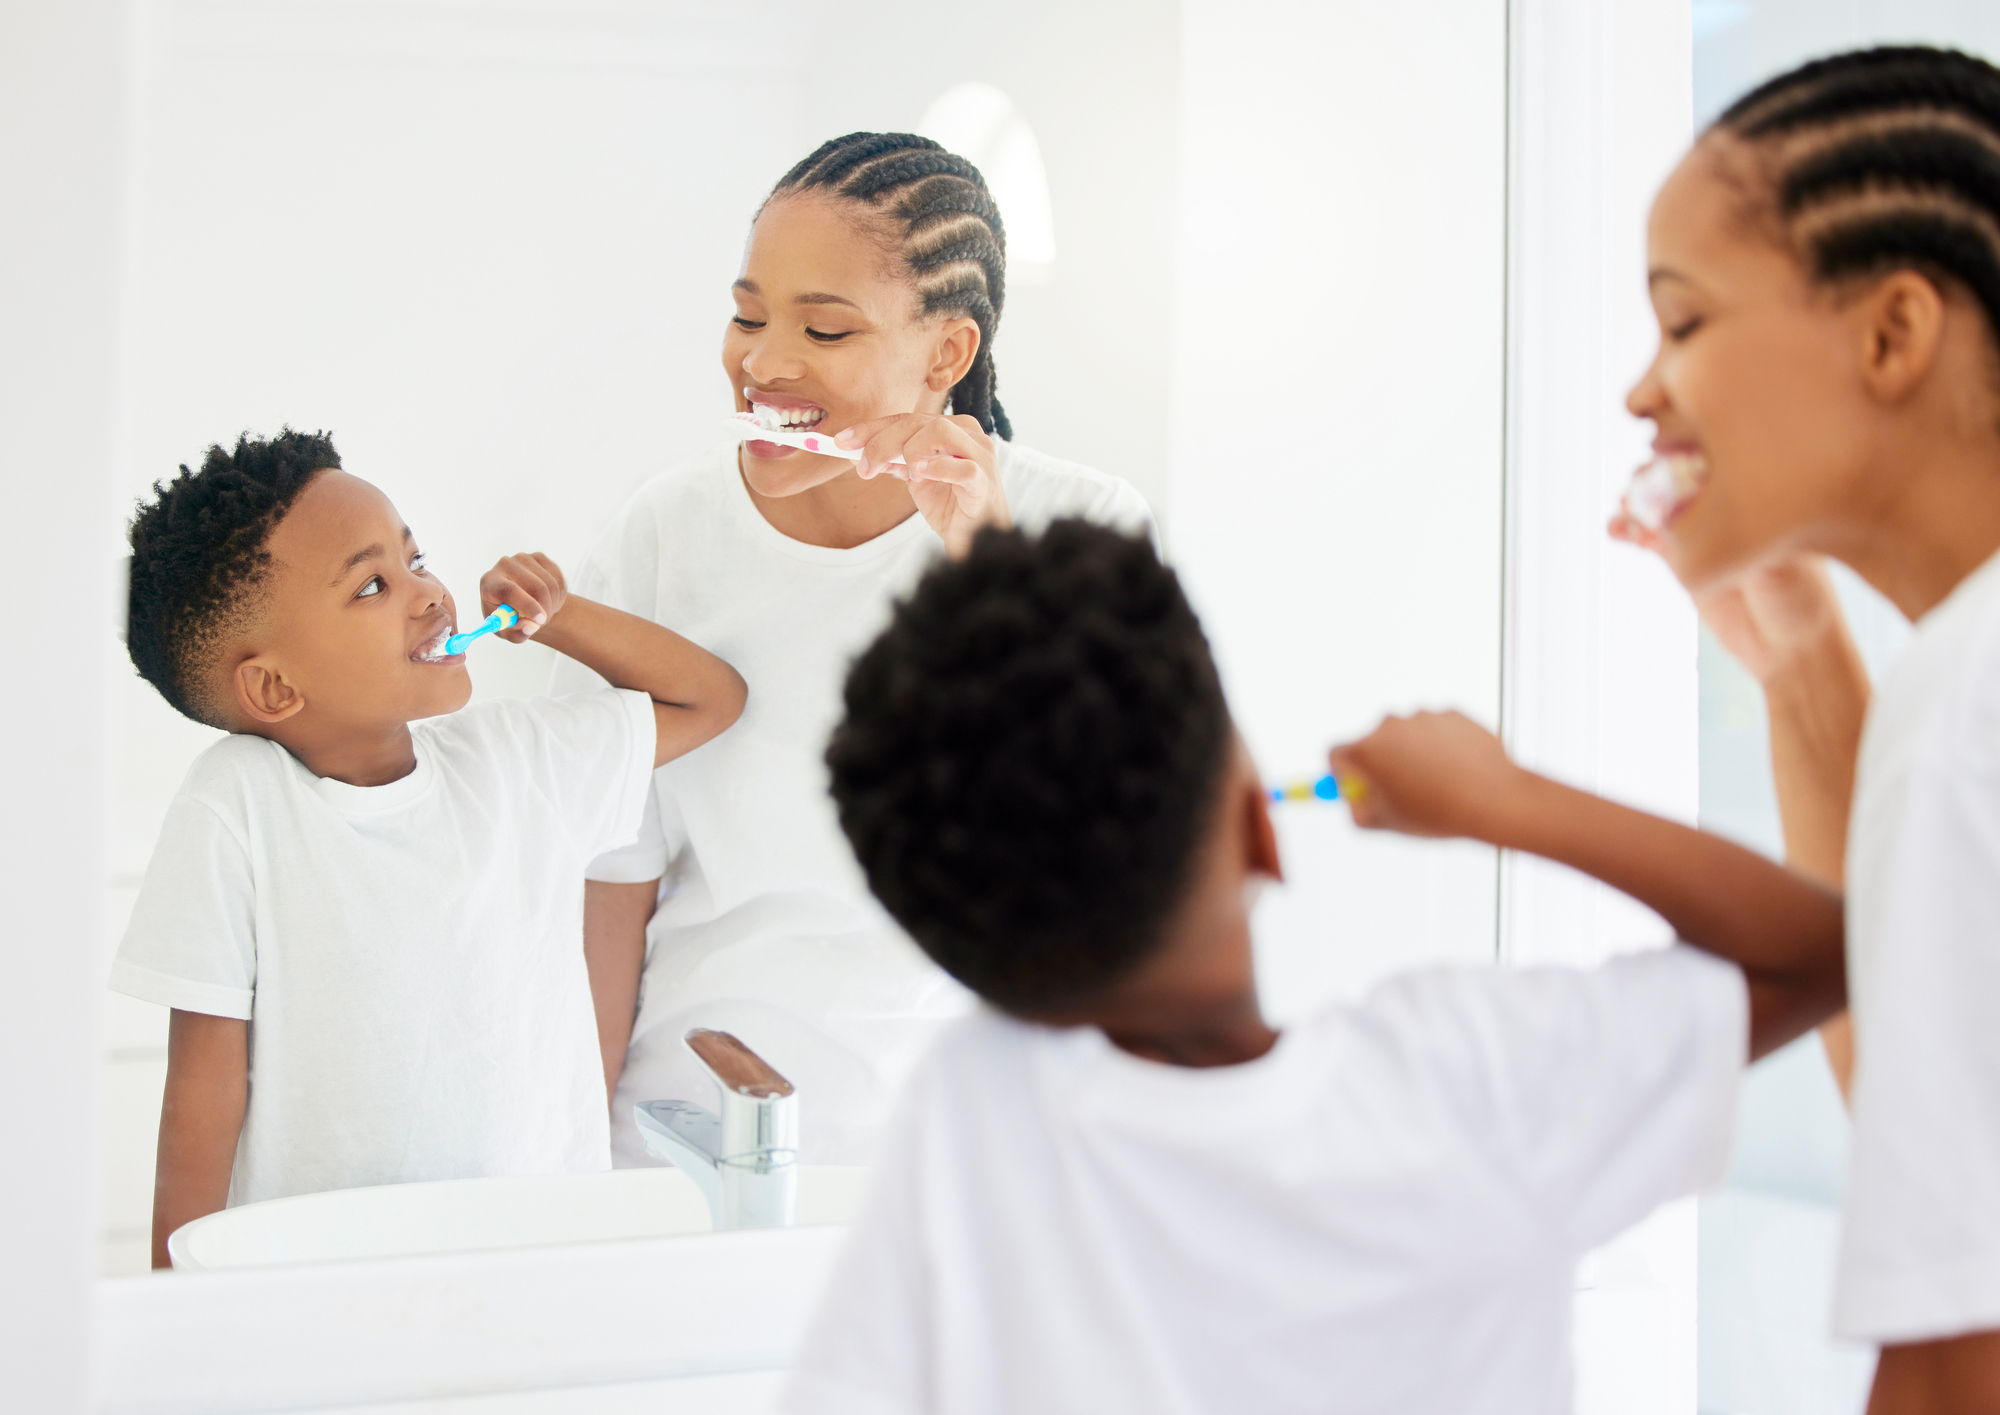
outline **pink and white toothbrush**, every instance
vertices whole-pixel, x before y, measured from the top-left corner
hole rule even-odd
[[[775,410],[754,404],[751,412],[732,412],[723,420],[731,435],[738,441],[759,440],[857,462],[865,455],[861,449],[840,448],[831,436],[813,429],[788,427],[779,421]],[[905,467],[905,460],[899,456],[882,465],[885,470]],[[903,475],[899,470],[891,474]]]

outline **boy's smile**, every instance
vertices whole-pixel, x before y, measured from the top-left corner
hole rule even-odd
[[[235,662],[231,687],[245,730],[277,739],[318,774],[368,786],[399,778],[414,766],[407,722],[454,711],[469,699],[471,686],[463,654],[444,654],[444,640],[456,630],[455,602],[427,568],[409,530],[381,490],[345,472],[329,469],[316,476],[269,538],[268,597]]]

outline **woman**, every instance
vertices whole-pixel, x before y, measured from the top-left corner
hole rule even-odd
[[[721,357],[737,408],[840,433],[840,444],[864,451],[859,463],[756,441],[720,448],[655,477],[627,505],[577,580],[582,593],[675,627],[737,667],[749,684],[748,706],[734,730],[657,773],[651,838],[592,867],[585,924],[619,1164],[650,1164],[628,1115],[633,1103],[665,1097],[709,1101],[712,1089],[681,1044],[691,1026],[732,1030],[799,1088],[802,1155],[813,1162],[865,1163],[901,1071],[966,996],[917,952],[870,899],[827,800],[822,755],[848,662],[886,622],[889,605],[937,554],[963,554],[977,529],[1078,516],[1151,533],[1147,505],[1124,481],[1015,446],[996,389],[992,344],[1004,299],[1004,237],[999,215],[976,168],[927,139],[905,134],[853,134],[827,143],[783,177],[754,219]]]
[[[2000,1408],[2000,1048],[1992,1019],[2000,994],[2000,434],[2000,70],[1963,54],[1905,47],[1834,56],[1774,79],[1732,106],[1669,179],[1655,204],[1647,238],[1661,349],[1628,405],[1657,426],[1660,451],[1699,462],[1706,479],[1668,524],[1661,550],[1697,595],[1792,555],[1839,557],[1916,623],[1913,637],[1865,713],[1845,857],[1855,1125],[1836,1304],[1837,1333],[1883,1347],[1870,1408],[1877,1415]],[[1865,693],[1824,612],[1824,586],[1793,601],[1821,623],[1793,641],[1808,650],[1773,698],[1774,747],[1800,728],[1834,753]],[[1821,767],[1821,796],[1838,797],[1839,777]]]

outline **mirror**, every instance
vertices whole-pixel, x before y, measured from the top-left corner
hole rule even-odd
[[[117,441],[124,509],[152,483],[242,430],[331,429],[348,468],[387,490],[463,607],[495,556],[534,547],[574,571],[642,483],[704,445],[734,396],[717,356],[749,220],[776,179],[826,137],[919,128],[981,145],[1020,243],[996,350],[1001,394],[1022,445],[1123,478],[1143,497],[1216,642],[1236,713],[1272,780],[1316,775],[1327,742],[1394,708],[1449,701],[1495,720],[1500,708],[1507,37],[1505,7],[1478,3],[1418,38],[1348,6],[1294,16],[1319,81],[1273,84],[1263,26],[1213,6],[1024,6],[997,37],[988,22],[893,0],[841,7],[769,4],[748,46],[740,15],[688,7],[579,14],[564,6],[423,10],[155,1],[138,7]],[[1278,810],[1291,884],[1265,904],[1259,963],[1280,1020],[1416,960],[1494,956],[1497,870],[1490,852],[1356,839],[1341,813],[1307,800]],[[106,994],[102,1272],[145,1271],[165,1030],[162,1008]],[[217,735],[174,714],[107,643],[118,685],[108,964],[166,811],[190,763]],[[476,700],[545,692],[555,655],[540,646],[485,645],[472,655]],[[798,1084],[802,1128],[829,1096],[756,1032],[760,982],[747,962],[742,1005],[713,1016]],[[837,1215],[852,1176],[833,1176],[800,1210]],[[891,86],[845,78],[882,69],[926,78]]]

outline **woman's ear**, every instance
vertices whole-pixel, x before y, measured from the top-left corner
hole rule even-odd
[[[981,337],[977,322],[969,317],[962,316],[947,321],[941,326],[932,365],[927,373],[926,386],[931,392],[945,392],[957,384],[968,372],[978,352]]]
[[[1947,311],[1945,299],[1935,283],[1915,270],[1898,270],[1880,281],[1862,302],[1862,378],[1872,394],[1883,402],[1896,403],[1920,386],[1937,361],[1943,338]]]
[[[305,706],[305,697],[284,675],[281,670],[260,654],[245,660],[237,666],[231,681],[238,710],[252,723],[261,726],[273,726],[293,716]]]
[[[1265,876],[1281,884],[1284,878],[1282,864],[1269,807],[1268,794],[1260,781],[1256,781],[1248,793],[1249,824],[1247,865],[1252,873]]]

